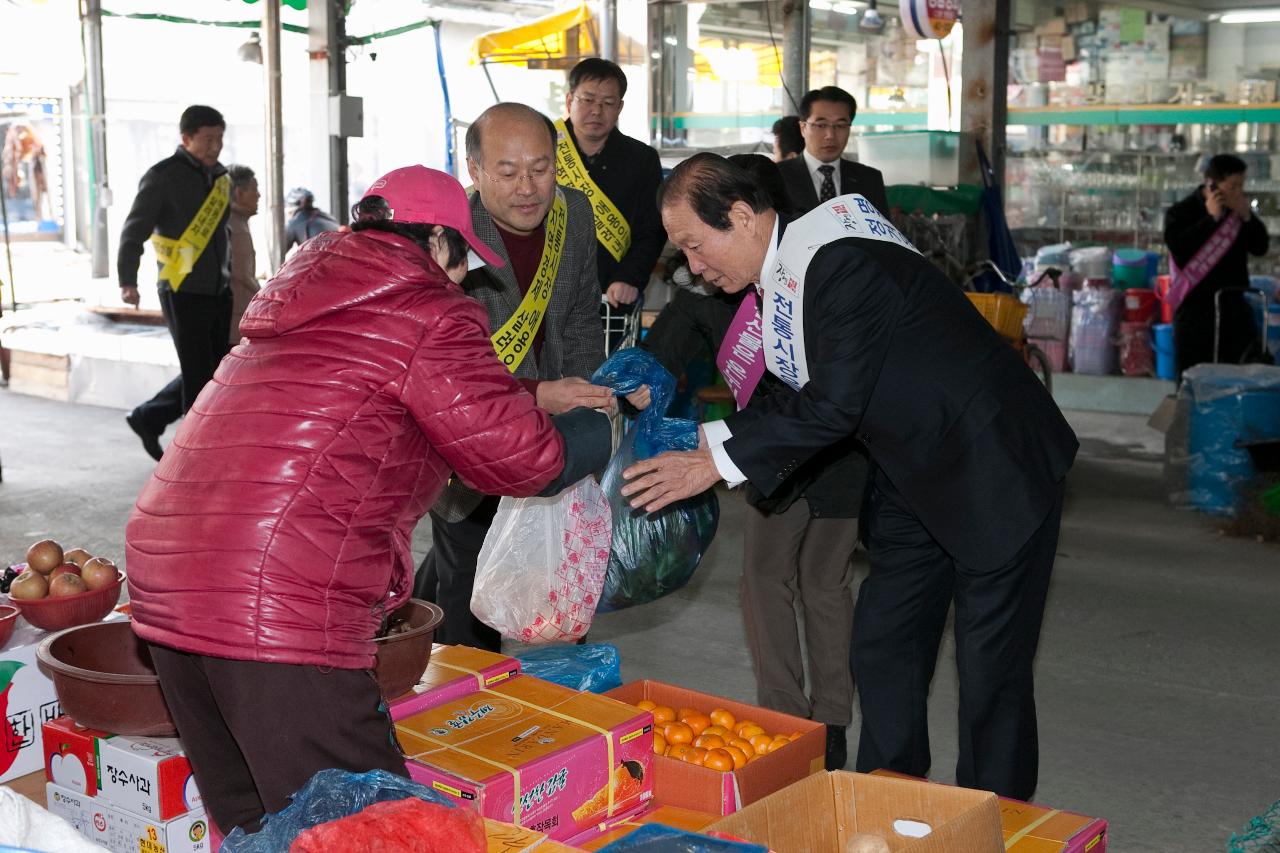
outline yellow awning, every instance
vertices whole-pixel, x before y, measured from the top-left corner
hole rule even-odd
[[[772,44],[744,41],[729,46],[724,39],[703,37],[699,41],[694,56],[694,66],[697,79],[710,82],[751,83],[771,88],[780,87],[780,53]]]
[[[595,22],[588,5],[584,3],[519,26],[482,34],[472,44],[471,63],[526,63],[530,61],[573,60],[598,54],[598,35]]]

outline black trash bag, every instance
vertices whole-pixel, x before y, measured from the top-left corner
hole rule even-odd
[[[601,484],[613,513],[613,536],[610,558],[598,612],[607,612],[653,601],[687,584],[714,538],[719,516],[718,501],[713,489],[650,514],[632,507],[620,491],[625,482],[622,473],[630,464],[668,450],[691,450],[697,447],[697,424],[691,420],[666,418],[664,414],[674,395],[675,379],[650,353],[634,347],[615,352],[593,375],[591,382],[611,388],[622,397],[648,384],[652,402],[628,431],[606,469]]]

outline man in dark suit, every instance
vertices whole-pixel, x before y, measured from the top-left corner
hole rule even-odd
[[[590,204],[581,192],[556,186],[555,129],[549,119],[523,104],[500,103],[481,113],[466,134],[467,167],[476,190],[470,199],[474,231],[506,264],[502,267],[481,266],[470,270],[461,287],[487,309],[497,353],[545,410],[556,415],[581,406],[609,411],[614,405],[612,391],[586,381],[604,359],[596,263],[596,237]],[[479,551],[497,508],[499,498],[477,494],[455,479],[430,513],[433,544],[415,579],[415,595],[437,602],[446,614],[437,641],[498,650],[501,641],[498,633],[472,616],[470,602]],[[538,319],[515,330],[511,321],[530,316],[529,308],[538,308]],[[546,304],[534,305],[535,297],[550,282]]]
[[[805,146],[801,156],[782,161],[779,165],[794,209],[803,213],[836,196],[857,193],[868,199],[885,217],[890,213],[882,174],[879,170],[843,157],[843,153],[848,144],[851,126],[857,107],[855,97],[839,87],[828,86],[807,92],[799,105],[800,128]]]
[[[861,518],[872,564],[857,601],[852,655],[863,720],[856,769],[866,771],[883,767],[923,777],[930,768],[926,701],[947,612],[953,600],[960,691],[958,784],[1027,800],[1035,790],[1038,766],[1033,663],[1057,541],[1065,479],[1079,444],[1053,401],[1021,359],[954,287],[862,198],[840,197],[790,225],[782,240],[783,225],[748,175],[715,155],[699,154],[678,166],[660,192],[659,205],[670,239],[687,254],[691,269],[724,291],[763,290],[762,352],[767,368],[789,386],[720,422],[705,424],[699,450],[661,455],[628,468],[625,494],[650,513],[723,480],[733,485],[748,480],[768,497],[814,454],[853,434],[868,448],[873,470]],[[778,322],[788,290],[794,326]]]

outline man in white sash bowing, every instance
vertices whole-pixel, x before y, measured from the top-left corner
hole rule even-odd
[[[1023,799],[1033,795],[1039,767],[1032,665],[1058,537],[1066,475],[1078,447],[1075,436],[1042,385],[958,290],[860,195],[839,196],[789,224],[781,221],[746,173],[714,154],[699,154],[679,165],[660,191],[659,202],[668,236],[687,254],[691,270],[729,293],[752,287],[761,307],[761,344],[745,381],[757,381],[765,369],[784,381],[781,390],[722,421],[705,424],[699,450],[661,455],[627,469],[632,505],[654,511],[724,480],[732,487],[747,480],[769,496],[811,455],[852,434],[867,446],[873,470],[860,517],[872,564],[856,605],[852,658],[862,717],[856,769],[887,768],[924,777],[931,767],[926,701],[946,616],[953,601],[960,690],[958,784]]]

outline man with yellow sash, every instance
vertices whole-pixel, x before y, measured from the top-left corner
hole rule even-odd
[[[597,248],[592,209],[583,193],[556,185],[555,130],[550,120],[528,106],[501,102],[482,113],[468,129],[466,140],[467,166],[475,190],[469,201],[476,235],[503,260],[505,267],[488,266],[477,260],[461,286],[487,309],[495,351],[511,373],[533,394],[539,406],[555,415],[579,407],[608,410],[614,405],[611,391],[586,381],[604,359],[596,270]],[[500,640],[498,633],[474,618],[469,607],[478,554],[497,507],[498,499],[471,491],[455,479],[430,513],[433,547],[417,573],[415,596],[438,602],[446,614],[438,641],[497,650]]]
[[[176,347],[181,373],[152,398],[136,407],[125,419],[150,455],[158,460],[162,453],[159,438],[169,424],[174,423],[189,409],[227,351],[232,304],[230,288],[230,240],[227,227],[231,197],[227,169],[219,162],[226,122],[216,109],[196,104],[184,111],[180,120],[181,144],[173,155],[151,167],[144,175],[121,233],[117,264],[122,300],[136,307],[139,303],[138,270],[145,243],[150,242],[157,253],[159,302]]]
[[[657,153],[649,145],[621,133],[617,127],[627,87],[627,77],[616,63],[600,58],[585,58],[569,71],[565,108],[569,118],[557,122],[557,179],[561,185],[582,191],[590,200],[595,218],[600,289],[613,308],[641,303],[643,291],[667,238],[654,200],[663,175]]]

